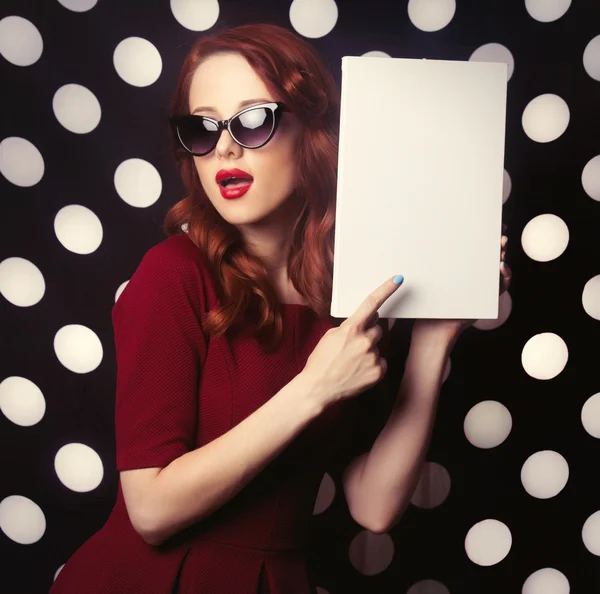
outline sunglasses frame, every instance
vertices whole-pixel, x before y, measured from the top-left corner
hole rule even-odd
[[[234,114],[231,118],[224,120],[219,120],[207,116],[191,114],[176,116],[169,119],[174,133],[180,145],[189,153],[194,156],[205,156],[214,150],[219,140],[223,130],[227,129],[232,138],[236,143],[244,148],[251,149],[257,149],[267,144],[272,138],[279,124],[283,111],[285,111],[285,104],[282,102],[269,102],[249,106]],[[231,122],[235,119],[247,112],[258,108],[269,108],[273,113],[273,122],[272,127],[265,141],[256,146],[250,146],[241,142],[236,138],[231,129]],[[208,151],[200,153],[194,152],[186,146],[181,137],[179,130],[180,125],[192,119],[198,119],[207,120],[217,126],[214,145]]]

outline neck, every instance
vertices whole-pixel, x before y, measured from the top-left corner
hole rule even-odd
[[[258,258],[262,261],[270,275],[279,275],[286,271],[287,267],[287,260],[291,244],[291,238],[285,234],[281,233],[276,230],[271,230],[267,232],[246,231],[244,233],[244,242],[246,247],[250,253]]]

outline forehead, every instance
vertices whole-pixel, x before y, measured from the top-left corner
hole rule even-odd
[[[214,114],[223,118],[228,117],[239,110],[239,105],[242,101],[256,97],[261,97],[273,100],[272,96],[264,83],[252,68],[243,56],[233,53],[223,53],[210,56],[201,62],[194,74],[192,79],[189,96],[189,104],[190,112],[201,106],[207,106],[215,108]]]

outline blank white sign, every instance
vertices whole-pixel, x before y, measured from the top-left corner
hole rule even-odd
[[[378,311],[382,318],[430,318],[493,319],[498,317],[500,242],[501,237],[507,79],[507,64],[370,57],[343,57],[333,289],[331,316],[348,318],[369,293],[390,277],[401,273],[405,278],[404,284]]]

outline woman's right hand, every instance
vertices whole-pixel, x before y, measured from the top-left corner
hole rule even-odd
[[[369,295],[352,315],[341,323],[339,327],[330,329],[325,333],[308,358],[302,373],[309,378],[318,389],[319,396],[324,399],[323,404],[325,408],[341,400],[355,396],[379,382],[383,377],[387,369],[387,361],[379,356],[377,345],[382,335],[382,330],[378,323],[378,310],[403,282],[403,277],[393,277],[400,281],[398,285],[390,278]]]

